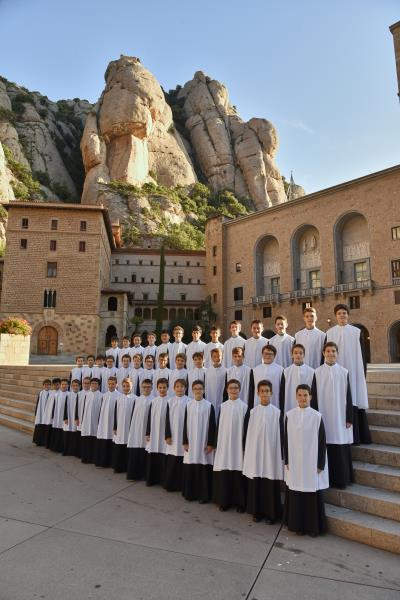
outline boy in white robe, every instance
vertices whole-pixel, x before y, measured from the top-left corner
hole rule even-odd
[[[225,341],[224,345],[223,354],[223,365],[227,368],[232,367],[232,352],[234,348],[239,347],[244,348],[245,344],[245,339],[240,335],[241,326],[240,322],[236,321],[232,321],[229,326],[231,335],[229,339]]]
[[[315,326],[317,319],[317,314],[315,308],[311,307],[306,307],[303,312],[303,318],[305,325],[305,327],[295,334],[295,342],[304,346],[305,350],[305,357],[304,362],[314,369],[318,367],[324,362],[323,353],[323,347],[326,340],[326,333],[322,331]]]
[[[231,506],[236,506],[237,512],[245,512],[246,500],[245,479],[242,472],[243,468],[243,454],[245,434],[245,419],[248,407],[240,398],[240,383],[236,380],[229,380],[226,385],[228,398],[221,406],[216,435],[215,452],[213,471],[213,502],[219,505],[220,511],[225,511]]]
[[[45,413],[46,403],[50,396],[51,380],[47,378],[42,381],[42,389],[39,393],[37,399],[35,410],[35,424],[33,436],[33,442],[38,446],[45,446],[45,432],[46,426],[44,421],[44,417]]]
[[[108,392],[103,394],[97,430],[97,437],[95,449],[94,464],[98,467],[102,467],[106,468],[111,466],[113,443],[113,432],[115,405],[120,394],[116,389],[117,383],[117,376],[110,376],[107,381],[108,388]]]
[[[251,322],[251,329],[252,337],[246,340],[244,345],[245,351],[245,364],[252,368],[253,368],[262,363],[262,350],[264,346],[268,343],[268,340],[262,336],[263,326],[262,321],[256,319]]]
[[[202,504],[209,502],[211,498],[212,480],[212,470],[216,429],[215,413],[213,405],[204,398],[204,385],[202,381],[194,381],[192,385],[193,399],[189,400],[187,404],[184,418],[183,439],[184,456],[183,461],[183,475],[182,494],[187,501],[197,500]]]
[[[205,395],[207,400],[213,404],[215,410],[216,418],[218,419],[221,404],[226,398],[226,379],[227,369],[222,366],[222,353],[221,349],[217,348],[211,351],[211,358],[212,364],[210,368],[206,370],[205,379]]]
[[[204,360],[202,352],[195,352],[192,357],[193,361],[193,365],[194,365],[192,369],[188,370],[187,375],[187,382],[188,394],[189,398],[192,398],[192,385],[194,381],[199,380],[204,382],[205,378],[206,370],[204,366]]]
[[[76,405],[75,417],[75,421],[78,439],[75,456],[79,458],[81,457],[80,440],[81,436],[81,424],[83,417],[84,408],[87,396],[90,391],[91,381],[93,379],[87,376],[83,378],[82,387],[78,394],[78,401]]]
[[[144,379],[141,384],[141,395],[136,398],[133,409],[130,425],[127,443],[128,460],[127,461],[127,480],[144,480],[146,476],[147,464],[147,453],[146,448],[147,444],[146,437],[146,431],[149,411],[153,397],[152,392],[152,382],[148,379]]]
[[[91,354],[87,356],[87,364],[83,366],[82,371],[82,386],[83,384],[83,380],[85,377],[89,377],[91,379],[93,376],[93,371],[95,364],[95,356]]]
[[[244,347],[240,346],[235,346],[232,351],[232,366],[227,369],[226,380],[237,379],[241,385],[241,399],[248,404],[253,404],[254,390],[254,380],[251,368],[244,363]]]
[[[68,392],[69,380],[66,378],[61,378],[60,388],[56,393],[54,397],[53,415],[49,449],[53,451],[62,453],[64,449],[63,425],[65,404],[68,398]]]
[[[130,343],[130,340],[128,336],[124,336],[122,339],[122,344],[121,348],[118,349],[118,367],[119,369],[122,365],[122,357],[125,355],[129,355],[130,359],[132,358]]]
[[[368,408],[368,396],[366,380],[366,366],[361,345],[360,329],[349,324],[349,307],[345,304],[337,304],[334,309],[337,325],[330,328],[327,332],[327,341],[335,342],[338,348],[338,363],[347,369],[349,373],[350,385],[351,389],[354,415],[353,420],[354,444],[371,444],[371,437],[366,412]]]
[[[263,379],[257,386],[257,391],[260,401],[258,405],[250,411],[248,423],[246,430],[246,437],[243,467],[243,473],[247,481],[247,512],[253,515],[253,521],[258,522],[265,518],[267,523],[272,524],[282,516],[282,508],[280,486],[283,479],[283,421],[280,410],[271,404],[272,390],[272,383]]]
[[[72,380],[77,379],[79,382],[81,387],[82,380],[84,364],[84,360],[83,356],[77,356],[76,359],[76,364],[71,370],[69,378],[69,387],[72,381]]]
[[[109,389],[108,385],[108,381],[111,376],[117,378],[117,369],[114,365],[114,358],[111,354],[106,357],[106,365],[103,369],[102,374],[102,394],[106,393]]]
[[[82,418],[83,419],[76,424],[80,427],[81,434],[80,443],[80,449],[81,459],[83,463],[93,463],[95,459],[95,451],[97,440],[97,432],[102,400],[102,394],[100,390],[100,380],[96,378],[92,378],[90,385],[90,390],[86,394],[83,409]]]
[[[137,333],[132,336],[132,343],[130,351],[131,353],[132,360],[135,355],[140,354],[142,357],[143,355],[144,348],[141,344],[142,339],[140,334]]]
[[[150,486],[163,483],[165,474],[166,451],[165,430],[166,416],[168,400],[168,381],[165,379],[159,379],[157,383],[157,396],[153,397],[149,410],[146,432],[147,452],[146,485]]]
[[[353,471],[351,451],[350,446],[353,442],[353,434],[352,421],[354,416],[352,402],[352,397],[348,371],[337,362],[338,354],[337,345],[333,342],[327,342],[324,347],[325,363],[316,369],[311,402],[312,407],[320,412],[324,420],[328,458],[330,486],[343,489],[353,481]]]
[[[57,393],[60,388],[61,382],[61,378],[53,378],[51,385],[50,393],[46,402],[43,418],[43,438],[44,444],[49,450],[50,446],[53,418],[55,405],[55,397]]]
[[[102,378],[104,370],[105,364],[105,356],[100,354],[98,354],[95,360],[95,364],[92,370],[92,377],[90,378],[98,379],[99,381],[99,389],[101,392],[102,388]]]
[[[277,352],[275,347],[268,343],[263,347],[262,354],[262,363],[253,369],[254,390],[255,390],[250,408],[258,404],[259,400],[256,391],[259,381],[264,380],[270,381],[272,385],[272,392],[271,403],[278,408],[282,406],[281,392],[284,368],[275,362],[275,357]]]
[[[223,350],[224,346],[219,340],[220,334],[221,336],[221,331],[219,327],[213,326],[210,330],[210,335],[211,341],[207,344],[204,349],[204,364],[205,368],[209,368],[212,364],[211,359],[211,350],[218,348],[220,348],[223,355]]]
[[[132,392],[132,381],[128,378],[124,378],[121,383],[121,392],[116,401],[114,414],[113,443],[111,465],[115,473],[125,472],[127,469],[127,443],[132,413],[136,397]]]
[[[157,346],[156,355],[156,368],[160,368],[159,358],[161,354],[167,354],[167,358],[169,359],[169,353],[172,345],[170,341],[170,337],[169,333],[167,329],[163,329],[161,332],[161,343]],[[171,363],[167,362],[166,367],[170,367]]]
[[[147,337],[148,344],[143,350],[143,361],[145,361],[145,358],[150,355],[153,359],[153,363],[155,367],[156,359],[157,348],[156,343],[156,334],[153,332],[148,332]]]
[[[142,371],[139,375],[139,380],[138,382],[139,386],[139,390],[142,380],[146,379],[150,379],[153,381],[155,372],[154,365],[155,364],[153,356],[150,354],[144,358]]]
[[[193,368],[193,361],[192,357],[195,352],[202,352],[203,354],[206,346],[205,342],[201,340],[202,330],[200,326],[197,325],[192,328],[192,342],[189,343],[186,349],[186,368],[189,370]]]
[[[154,369],[153,380],[153,393],[155,396],[157,389],[156,387],[158,379],[163,378],[169,380],[171,371],[168,367],[168,352],[161,352],[158,356],[158,367]]]
[[[292,356],[291,352],[295,339],[286,332],[288,325],[287,317],[280,315],[275,318],[275,329],[277,333],[268,342],[275,347],[277,351],[275,362],[285,368],[292,364]]]
[[[79,438],[76,425],[76,414],[80,388],[80,381],[76,379],[71,381],[69,394],[64,406],[63,441],[63,456],[77,456],[79,451]]]
[[[311,389],[305,384],[300,384],[296,391],[298,407],[290,410],[285,416],[284,453],[286,490],[283,523],[292,531],[299,535],[309,534],[313,537],[326,532],[326,520],[323,499],[322,490],[329,487],[324,424],[321,414],[310,407],[311,395]]]
[[[285,413],[297,406],[296,393],[297,386],[304,383],[311,387],[313,383],[314,375],[314,370],[304,362],[305,352],[305,347],[298,343],[295,343],[292,348],[292,354],[293,364],[290,366],[284,369],[283,377],[281,382],[280,401],[280,409]]]
[[[168,398],[165,430],[166,452],[165,474],[164,478],[163,487],[168,491],[181,491],[183,478],[183,428],[186,406],[189,399],[186,395],[186,384],[185,380],[176,380],[174,386],[175,395]]]
[[[142,359],[140,354],[135,354],[132,359],[132,367],[130,377],[132,381],[132,388],[133,392],[137,397],[140,393],[140,383],[143,379],[141,376],[143,372],[142,363]]]
[[[174,326],[173,332],[174,342],[172,342],[169,351],[169,367],[172,371],[175,367],[176,361],[176,356],[179,354],[186,354],[187,345],[182,341],[184,334],[184,329],[180,326]]]
[[[185,368],[186,360],[186,355],[183,353],[178,353],[175,358],[175,368],[170,372],[169,383],[169,394],[171,397],[174,393],[174,384],[177,379],[183,379],[187,382],[187,369]]]
[[[117,370],[117,387],[118,391],[122,392],[122,383],[124,379],[131,377],[131,369],[132,371],[131,362],[131,358],[129,354],[125,354],[122,356],[120,356],[120,366]]]
[[[114,336],[111,340],[111,347],[106,350],[106,360],[108,356],[112,356],[114,360],[113,363],[116,368],[120,367],[119,366],[119,349],[120,351],[118,337]]]

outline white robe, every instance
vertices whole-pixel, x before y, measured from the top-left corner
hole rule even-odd
[[[232,350],[237,347],[245,348],[245,339],[239,335],[235,337],[231,337],[225,341],[224,345],[223,354],[223,365],[227,368],[231,367],[233,363],[232,358]]]
[[[172,346],[171,342],[166,342],[168,343],[161,343],[158,347],[157,345],[156,358],[156,366],[158,369],[159,365],[159,360],[160,354],[165,353],[169,354],[168,355],[168,361],[169,361],[170,358],[170,354],[171,346]],[[168,362],[168,366],[170,368],[171,368],[171,364]],[[173,364],[172,368],[174,368]]]
[[[235,379],[239,381],[241,385],[240,397],[244,402],[248,403],[249,399],[249,395],[251,375],[251,368],[244,364],[240,366],[232,366],[228,368],[226,378],[227,382],[232,379]]]
[[[88,390],[81,390],[78,394],[78,415],[79,425],[77,425],[77,430],[81,432],[83,413],[87,395],[90,393],[90,389]]]
[[[327,331],[327,341],[334,341],[338,346],[339,351],[338,353],[337,362],[348,370],[352,395],[353,405],[361,409],[368,409],[368,395],[361,349],[360,342],[360,329],[349,324],[344,326],[334,326]]]
[[[69,394],[68,390],[64,392],[59,389],[55,396],[55,406],[53,420],[52,424],[54,429],[55,428],[63,429],[64,423],[63,424],[64,416],[65,402],[67,401]]]
[[[122,366],[117,369],[117,384],[118,392],[119,390],[122,394],[122,380],[126,378],[131,379],[131,372],[132,370],[130,366],[128,367],[122,367]]]
[[[131,371],[132,388],[132,392],[137,395],[141,393],[140,386],[141,385],[138,386],[139,381],[142,381],[141,376],[143,370],[142,366],[138,368],[132,368]]]
[[[83,368],[85,367],[76,367],[76,366],[71,369],[70,378],[70,384],[73,380],[77,380],[81,383],[80,384],[82,383],[83,373]]]
[[[217,341],[218,342],[211,342],[207,343],[204,349],[204,366],[205,368],[209,368],[212,364],[211,357],[211,351],[214,349],[221,349],[223,355],[223,350],[224,346],[221,342]]]
[[[92,366],[94,367],[88,367],[90,366],[86,365],[82,368],[82,384],[84,378],[89,377],[91,378],[94,377],[93,372],[94,368],[95,370],[95,365]]]
[[[119,365],[119,354],[120,348],[118,347],[114,348],[110,347],[110,348],[106,350],[106,357],[109,356],[113,356],[114,360],[114,367],[116,367],[116,369]]]
[[[187,347],[185,343],[181,342],[173,342],[170,347],[169,354],[169,368],[173,371],[176,367],[175,359],[177,354],[186,354],[186,349]]]
[[[174,384],[177,379],[183,379],[187,384],[187,371],[186,367],[181,369],[174,369],[170,372],[169,383],[169,396],[173,396],[175,394],[174,389]]]
[[[63,431],[74,432],[78,429],[77,428],[75,422],[75,417],[76,407],[79,400],[79,392],[76,393],[72,391],[68,392],[68,397],[66,401],[66,405],[64,409],[64,417],[67,416],[67,423],[63,423]],[[65,412],[65,408],[67,409]]]
[[[213,404],[215,410],[216,418],[218,418],[221,404],[222,403],[225,389],[227,369],[221,365],[222,366],[216,367],[212,366],[206,370],[205,381],[205,396],[207,400]]]
[[[251,368],[253,368],[262,363],[262,350],[268,343],[268,339],[262,336],[258,339],[251,337],[245,341],[245,350],[244,363]]]
[[[131,349],[131,347],[127,346],[129,347],[125,347],[119,348],[118,355],[118,368],[122,367],[122,357],[126,355],[129,355],[131,359],[132,358]]]
[[[315,369],[319,367],[323,358],[322,352],[326,336],[326,333],[315,327],[311,329],[304,328],[295,334],[295,342],[303,345],[305,349],[305,363]]]
[[[189,370],[188,371],[187,376],[188,382],[187,386],[188,390],[187,389],[187,394],[189,398],[193,398],[192,385],[194,381],[199,380],[203,382],[204,384],[205,379],[206,371],[205,367],[198,368],[194,367],[193,369]]]
[[[348,371],[343,367],[337,363],[331,366],[325,363],[315,370],[315,380],[317,392],[318,410],[322,415],[326,433],[326,440],[327,444],[353,444],[353,427],[346,428],[346,405],[348,386]]]
[[[133,359],[133,356],[138,355],[143,356],[144,349],[142,345],[138,345],[140,346],[132,346],[130,349],[131,358]]]
[[[104,368],[103,366],[99,367],[100,366],[95,365],[92,370],[92,378],[95,378],[100,380],[99,390],[101,391],[102,387],[102,380],[103,376]]]
[[[116,390],[112,392],[108,391],[102,396],[102,400],[99,419],[98,423],[97,434],[97,439],[106,439],[112,440],[113,436],[114,417],[115,405],[120,393]]]
[[[44,410],[42,420],[43,424],[47,425],[51,425],[53,422],[53,410],[55,401],[55,397],[58,391],[54,390],[50,390],[50,393],[46,402],[46,404]]]
[[[269,344],[274,346],[278,350],[275,358],[275,362],[285,368],[292,364],[292,348],[295,338],[286,333],[282,335],[277,334],[269,340]]]
[[[273,480],[283,480],[283,467],[280,424],[281,411],[271,404],[264,406],[260,404],[250,411],[250,415],[247,432],[243,466],[243,473],[248,479],[259,478],[267,478]]]
[[[200,340],[196,342],[193,341],[189,343],[186,349],[186,367],[189,371],[190,370],[192,369],[194,365],[192,357],[195,352],[199,352],[204,353],[204,352],[206,345],[202,340]]]
[[[231,470],[238,471],[242,471],[243,465],[243,446],[244,422],[247,410],[247,404],[238,398],[237,400],[231,400],[229,399],[222,404],[220,412],[218,428],[217,443],[214,462],[214,471]]]
[[[157,396],[152,399],[151,406],[150,440],[146,447],[147,452],[152,453],[157,453],[166,454],[166,450],[167,446],[165,440],[165,427],[168,396],[163,397]]]
[[[329,488],[328,463],[326,457],[324,470],[320,473],[317,472],[318,458],[319,434],[319,429],[321,421],[321,414],[310,407],[302,409],[298,407],[289,411],[286,416],[287,420],[287,440],[289,469],[285,469],[285,481],[290,490],[305,492],[315,492],[321,489]]]
[[[108,390],[108,378],[112,376],[118,377],[117,376],[117,368],[114,366],[110,368],[104,366],[102,373],[102,390],[101,388],[102,393],[106,393]]]
[[[102,395],[99,389],[97,392],[91,391],[87,392],[86,399],[84,406],[81,427],[81,436],[91,436],[93,437],[97,435],[98,424],[102,399]]]
[[[186,430],[189,447],[188,451],[184,451],[184,457],[183,462],[188,465],[192,464],[209,465],[213,465],[214,451],[207,454],[205,450],[208,444],[209,422],[211,412],[214,410],[211,403],[204,399],[197,401],[193,399],[188,401],[186,408]]]
[[[35,425],[40,424],[44,424],[46,404],[51,394],[51,390],[46,390],[44,389],[39,392],[38,399],[36,408],[35,421]]]
[[[157,395],[157,381],[160,379],[164,378],[168,380],[168,386],[169,384],[169,380],[171,371],[167,367],[163,369],[158,368],[154,370],[153,379],[153,395]]]
[[[311,388],[315,371],[309,365],[305,364],[298,366],[294,364],[284,369],[285,388],[284,409],[285,413],[292,409],[297,407],[296,392],[296,387],[301,384],[307,384]]]
[[[145,437],[149,410],[153,397],[152,395],[146,396],[142,395],[137,397],[134,404],[133,412],[130,424],[127,442],[127,448],[145,448],[147,444]]]
[[[149,345],[145,347],[143,351],[143,363],[144,365],[145,358],[148,356],[152,356],[154,360],[154,364],[155,366],[156,359],[157,347],[156,345],[152,345],[152,346]]]
[[[113,440],[115,444],[127,444],[128,436],[132,414],[134,407],[136,397],[133,393],[127,395],[123,394],[120,394],[116,402],[116,409],[117,433],[114,435]]]
[[[166,455],[183,456],[184,452],[182,443],[184,421],[186,406],[189,400],[188,396],[185,395],[181,397],[173,396],[168,399],[168,411],[170,428],[171,432],[172,444],[166,446]]]
[[[138,378],[139,384],[139,390],[140,388],[141,384],[145,379],[149,379],[153,384],[155,370],[153,369],[143,368],[140,373]]]
[[[275,362],[259,365],[253,369],[254,387],[254,406],[258,405],[260,401],[257,392],[257,386],[260,381],[265,380],[269,381],[272,385],[272,393],[271,402],[275,407],[280,408],[280,389],[283,371],[284,371],[283,367]]]

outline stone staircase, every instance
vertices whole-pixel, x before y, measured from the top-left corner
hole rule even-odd
[[[367,376],[370,408],[368,415],[373,444],[352,447],[355,476],[355,483],[344,490],[331,489],[326,491],[326,511],[330,531],[340,536],[386,550],[400,554],[400,368],[396,369],[383,366],[379,369],[369,369]],[[8,367],[0,366],[0,424],[19,430],[32,436],[36,398],[44,377],[69,376],[71,365],[30,365],[22,367]]]
[[[369,369],[367,376],[369,399],[368,419],[373,443],[369,445],[352,446],[355,483],[344,490],[328,489],[325,494],[327,515],[330,531],[340,536],[386,550],[400,554],[400,369],[388,367],[379,369]]]
[[[42,387],[42,382],[44,378],[48,378],[69,376],[71,365],[29,365],[27,366],[0,366],[0,424],[23,432],[32,435],[34,427],[34,413],[36,404],[37,396]]]

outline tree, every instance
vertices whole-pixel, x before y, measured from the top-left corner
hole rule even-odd
[[[156,335],[159,342],[160,342],[162,328],[163,322],[164,300],[164,293],[165,287],[164,283],[165,273],[165,256],[164,241],[163,241],[160,248],[160,261],[159,284],[157,300],[156,325]]]

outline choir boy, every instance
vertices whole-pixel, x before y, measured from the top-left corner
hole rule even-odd
[[[221,349],[217,348],[211,351],[211,358],[212,364],[209,369],[206,370],[205,379],[205,395],[208,401],[212,403],[214,407],[217,419],[218,418],[222,401],[223,403],[226,383],[226,379],[227,369],[222,364],[222,353]]]
[[[121,348],[118,349],[118,368],[120,368],[122,364],[122,357],[128,354],[132,359],[132,356],[130,344],[130,339],[127,335],[122,338],[122,344]]]
[[[292,365],[284,369],[283,378],[281,385],[280,396],[281,401],[280,408],[285,413],[293,408],[297,407],[296,390],[299,384],[306,384],[311,388],[314,376],[314,370],[304,362],[305,356],[305,350],[304,346],[298,343],[295,343],[292,349],[292,357],[293,361]]]
[[[66,378],[61,378],[60,388],[56,393],[54,397],[53,415],[49,449],[56,452],[63,452],[64,447],[63,426],[65,405],[68,398],[68,394],[69,380]]]
[[[113,443],[113,431],[115,407],[118,398],[120,394],[117,390],[117,376],[110,376],[107,381],[108,391],[103,394],[97,431],[97,438],[95,452],[94,462],[97,467],[111,467]],[[107,361],[111,358],[107,356]]]
[[[143,360],[149,355],[153,357],[153,361],[155,366],[157,349],[156,342],[156,336],[154,332],[148,332],[147,337],[148,345],[144,348],[143,353]]]
[[[142,338],[141,340],[141,335],[137,333],[134,333],[132,337],[132,345],[130,350],[131,352],[132,360],[135,355],[140,354],[142,357],[144,349],[141,344]]]
[[[246,340],[244,345],[245,351],[245,362],[251,369],[262,363],[262,350],[267,342],[266,338],[262,337],[263,325],[260,320],[256,319],[251,322],[251,329],[252,337]]]
[[[274,346],[277,350],[275,361],[284,368],[285,368],[291,365],[292,361],[292,356],[291,352],[295,339],[286,332],[288,326],[287,317],[280,315],[275,318],[275,328],[277,333],[269,341],[270,344]]]
[[[186,354],[186,350],[187,346],[182,340],[184,335],[184,329],[180,326],[174,326],[173,333],[174,341],[171,345],[169,351],[169,367],[172,371],[175,367],[177,354]]]
[[[149,411],[146,431],[147,451],[146,486],[151,486],[157,484],[162,484],[164,480],[166,456],[165,428],[168,399],[168,381],[164,379],[159,379],[157,383],[157,395],[152,400]]]
[[[100,380],[96,378],[92,378],[89,391],[86,395],[82,416],[82,420],[78,423],[81,432],[80,445],[80,449],[81,459],[83,463],[93,463],[95,459],[95,452],[97,440],[97,432],[102,400],[102,394],[100,390]]]
[[[158,367],[154,370],[153,381],[153,393],[156,394],[156,386],[158,379],[164,378],[169,381],[171,370],[167,367],[168,361],[168,356],[167,352],[163,352],[158,355]]]
[[[76,364],[71,370],[71,372],[69,378],[69,386],[71,382],[71,381],[75,379],[79,381],[80,386],[81,386],[83,374],[84,360],[83,356],[77,356],[76,359]]]
[[[171,371],[169,379],[169,395],[174,395],[174,384],[177,379],[183,379],[187,382],[187,370],[185,366],[186,362],[186,355],[183,353],[178,353],[175,358],[175,368]]]
[[[129,353],[120,356],[119,362],[120,366],[117,370],[116,377],[117,375],[117,387],[119,391],[122,391],[122,381],[127,378],[131,378],[131,358]]]
[[[141,376],[143,372],[143,369],[141,365],[141,354],[135,354],[132,359],[132,367],[130,376],[132,381],[132,388],[135,395],[140,395],[140,382],[143,378]]]
[[[87,356],[87,364],[83,366],[82,371],[82,381],[83,383],[83,378],[88,377],[91,379],[94,375],[93,376],[93,371],[95,364],[95,356],[91,354]]]
[[[186,349],[186,366],[188,370],[193,369],[193,361],[192,357],[195,352],[202,352],[204,355],[204,350],[206,346],[205,342],[201,341],[202,328],[197,325],[192,328],[192,342],[189,343]]]
[[[76,448],[76,452],[75,456],[81,457],[80,449],[81,429],[81,421],[82,423],[84,409],[87,396],[89,394],[91,387],[91,382],[92,378],[88,377],[83,378],[82,390],[79,391],[78,396],[78,401],[76,405],[75,418],[78,439],[78,443]]]
[[[63,456],[77,456],[79,447],[79,438],[76,425],[76,419],[75,417],[77,409],[80,387],[80,381],[76,379],[71,382],[69,393],[64,405],[63,428]]]
[[[113,358],[114,364],[117,369],[119,366],[119,350],[118,341],[119,343],[118,337],[114,336],[111,340],[111,347],[106,350],[106,360],[108,356],[112,356]]]
[[[258,381],[265,380],[271,381],[272,386],[272,392],[271,403],[278,408],[280,408],[282,402],[281,397],[281,388],[283,381],[283,367],[275,362],[275,358],[277,351],[275,347],[267,343],[263,348],[262,353],[262,363],[253,369],[254,388],[257,389]],[[254,391],[252,407],[258,404],[259,400],[256,392]]]
[[[175,395],[168,398],[165,430],[166,452],[165,475],[163,484],[166,491],[182,491],[183,466],[183,429],[186,406],[189,399],[186,395],[186,384],[185,380],[176,380],[174,386]]]
[[[204,364],[205,368],[209,368],[212,364],[211,357],[211,350],[218,348],[220,348],[223,354],[224,345],[219,341],[220,334],[221,336],[221,331],[219,327],[213,326],[210,330],[210,335],[211,341],[205,346],[204,351]]]
[[[106,357],[106,365],[103,369],[102,374],[102,393],[106,393],[108,389],[109,391],[108,384],[108,379],[111,377],[117,377],[117,369],[114,365],[114,357],[111,355],[106,356]]]
[[[295,342],[304,346],[305,350],[305,363],[315,369],[324,362],[323,355],[323,347],[326,340],[326,334],[316,327],[317,315],[315,308],[311,307],[306,307],[303,312],[303,318],[305,325],[305,327],[295,334]]]
[[[61,382],[61,378],[53,378],[52,380],[50,392],[49,396],[46,402],[43,419],[43,423],[44,427],[43,436],[44,444],[46,448],[50,448],[51,434],[52,429],[53,417],[55,406],[55,397],[60,388]]]
[[[146,436],[146,431],[149,411],[152,399],[152,380],[146,379],[141,382],[141,395],[136,398],[134,405],[130,426],[127,443],[128,460],[127,461],[127,480],[143,480],[146,476],[147,458],[146,445],[147,447]]]
[[[39,393],[37,399],[35,410],[35,424],[33,436],[33,441],[36,445],[41,446],[45,446],[45,433],[46,427],[44,418],[45,416],[45,412],[46,404],[50,396],[51,380],[47,378],[42,381],[42,389]]]
[[[187,377],[188,397],[192,398],[192,385],[194,381],[199,380],[204,382],[205,378],[206,370],[204,366],[203,352],[195,352],[192,357],[193,361],[193,369],[188,370]]]
[[[113,443],[111,465],[116,473],[126,472],[127,468],[127,443],[131,419],[136,397],[132,392],[132,381],[128,378],[124,378],[121,383],[120,394],[116,400],[114,416]]]
[[[159,362],[159,358],[161,354],[167,354],[168,359],[169,357],[169,353],[172,345],[170,341],[170,337],[169,333],[167,329],[163,329],[161,332],[161,343],[158,347],[157,345],[156,358],[156,368],[159,368],[160,366]],[[171,363],[170,363],[165,366],[169,366],[171,369]]]
[[[244,338],[240,334],[241,326],[240,322],[236,321],[232,321],[230,324],[230,329],[231,337],[225,341],[224,345],[223,354],[223,365],[227,368],[232,367],[232,352],[234,348],[239,347],[244,348],[245,344]]]
[[[92,370],[92,378],[98,379],[99,381],[99,388],[101,392],[102,386],[102,379],[104,370],[105,362],[105,356],[100,354],[98,356],[97,354],[95,361],[95,365]]]
[[[235,379],[239,381],[241,385],[241,399],[248,404],[252,404],[254,395],[254,380],[251,368],[244,363],[244,348],[240,346],[235,346],[232,351],[232,366],[228,368],[226,376],[227,380]]]

